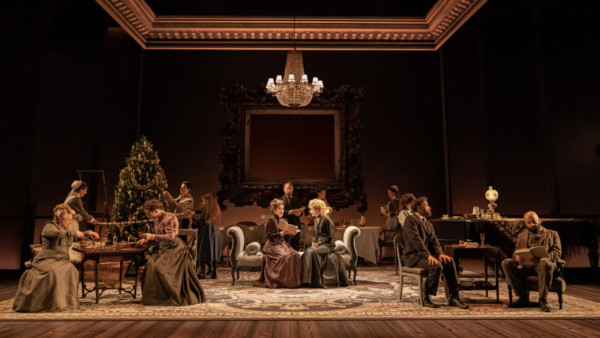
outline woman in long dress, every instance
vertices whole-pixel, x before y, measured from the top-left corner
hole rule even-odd
[[[84,221],[93,224],[97,224],[98,222],[95,218],[88,213],[84,207],[82,199],[87,194],[88,190],[88,184],[80,180],[75,180],[71,185],[72,190],[69,193],[64,202],[66,204],[73,209],[76,214],[76,219],[79,224],[79,228],[77,230],[81,229]]]
[[[292,248],[289,242],[292,236],[285,231],[280,230],[277,226],[283,215],[284,211],[284,201],[280,199],[273,199],[270,204],[270,208],[274,215],[268,219],[266,225],[266,235],[268,239],[262,250],[264,263],[260,279],[254,284],[257,286],[272,288],[295,288],[301,286],[301,274],[302,264],[300,254]]]
[[[380,211],[382,216],[386,217],[386,230],[396,230],[399,224],[398,215],[400,208],[400,194],[398,186],[393,185],[388,188],[387,194],[390,199],[386,206],[381,206]]]
[[[303,262],[303,269],[302,284],[307,286],[328,288],[349,285],[344,263],[339,255],[335,250],[335,237],[334,239],[335,227],[333,222],[326,214],[327,208],[326,204],[320,199],[314,199],[309,202],[309,207],[311,215],[315,217],[314,226],[316,241],[312,246],[305,251],[302,258]]]
[[[71,262],[69,256],[69,248],[74,240],[84,238],[84,233],[70,228],[71,221],[75,213],[67,204],[59,204],[54,209],[53,221],[47,222],[42,231],[42,249],[33,260],[31,268],[25,271],[20,279],[13,307],[14,311],[25,312],[58,311],[75,307],[79,305],[77,294],[78,286],[78,271]],[[93,239],[97,239],[99,235],[89,230],[86,234]]]
[[[145,202],[144,207],[147,217],[154,220],[154,233],[144,233],[140,235],[141,239],[138,244],[143,245],[148,242],[155,245],[151,251],[151,255],[146,264],[142,278],[142,304],[147,305],[191,305],[206,301],[204,292],[196,275],[190,251],[184,242],[177,236],[179,224],[175,215],[164,211],[161,202],[156,199]]]
[[[218,224],[221,219],[221,212],[218,204],[216,195],[207,192],[201,199],[200,212],[193,214],[192,222],[192,228],[198,229],[198,243],[197,248],[198,252],[197,259],[199,269],[199,279],[206,278],[205,266],[208,266],[211,279],[217,279],[217,264],[221,257],[220,230]]]

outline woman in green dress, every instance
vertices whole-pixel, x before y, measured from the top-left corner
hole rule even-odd
[[[179,232],[179,224],[175,215],[164,211],[162,203],[156,199],[145,202],[144,207],[147,217],[154,220],[154,233],[145,233],[140,235],[142,239],[137,243],[143,245],[148,242],[155,245],[150,250],[151,254],[145,266],[142,278],[142,304],[147,305],[176,305],[176,306],[197,304],[206,300],[204,292],[196,275],[192,260],[192,256],[186,244],[177,236]]]
[[[93,239],[98,239],[98,234],[89,230],[85,234],[70,227],[71,222],[75,212],[67,204],[59,204],[54,209],[53,221],[47,222],[42,231],[42,250],[36,256],[32,263],[31,268],[25,271],[20,279],[13,307],[14,311],[25,312],[58,311],[75,307],[79,305],[77,294],[78,286],[78,271],[71,262],[69,256],[69,248],[74,240],[80,239],[87,235]]]
[[[314,229],[316,237],[316,242],[309,248],[305,250],[302,259],[303,265],[302,282],[303,286],[328,288],[342,286],[348,286],[349,284],[344,263],[339,255],[335,250],[335,227],[333,222],[327,215],[327,207],[324,201],[318,199],[314,199],[309,202],[309,207],[311,215],[315,217],[314,224]]]

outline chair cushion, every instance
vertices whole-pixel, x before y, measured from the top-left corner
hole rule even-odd
[[[559,277],[558,277],[554,279],[550,288],[550,291],[556,292],[560,291],[564,292],[566,289],[566,283],[563,278]],[[536,276],[527,276],[526,279],[526,286],[528,290],[533,291],[538,291],[538,277]]]
[[[335,250],[338,254],[342,255],[347,253],[348,251],[346,246],[343,241],[337,240],[335,242]]]
[[[341,254],[339,255],[344,263],[345,267],[350,267],[351,256],[350,255],[346,253],[347,254]]]
[[[246,248],[246,253],[249,255],[256,255],[259,251],[261,247],[261,245],[257,242],[253,242],[249,244],[248,245]]]
[[[420,275],[425,276],[427,276],[428,272],[426,269],[414,267],[409,267],[403,266],[402,268],[402,272],[404,273]]]
[[[262,265],[263,260],[263,256],[261,252],[256,253],[258,254],[252,255],[248,255],[244,250],[237,258],[237,266],[240,267],[261,267]]]

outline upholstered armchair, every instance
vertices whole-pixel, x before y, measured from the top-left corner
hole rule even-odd
[[[557,268],[560,273],[556,274],[553,278],[551,286],[549,291],[557,293],[559,305],[559,309],[563,309],[563,294],[566,289],[566,282],[561,276],[563,272],[563,266],[560,266]],[[538,276],[526,276],[526,288],[528,292],[532,291],[537,292],[539,289],[539,281]],[[511,285],[507,280],[509,300],[509,305],[512,304],[513,298],[513,290]]]
[[[232,268],[231,272],[232,276],[232,285],[234,285],[236,278],[236,272],[237,274],[237,279],[239,279],[239,270],[250,271],[261,271],[263,260],[262,252],[260,252],[260,245],[256,242],[250,243],[247,247],[245,244],[244,234],[241,228],[237,226],[232,226],[227,231],[227,236],[231,238],[232,246],[231,257],[230,257]]]
[[[336,241],[336,250],[340,255],[343,261],[348,272],[348,279],[352,281],[356,286],[357,263],[358,257],[355,240],[360,234],[361,232],[359,228],[355,226],[350,226],[346,228],[343,237],[343,242],[340,241]],[[354,276],[355,277],[351,278],[351,274],[352,270],[354,272]]]

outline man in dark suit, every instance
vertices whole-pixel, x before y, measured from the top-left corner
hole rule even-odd
[[[426,218],[431,216],[431,208],[426,197],[420,197],[416,199],[414,206],[416,212],[406,217],[403,229],[403,239],[404,243],[403,260],[405,265],[409,267],[416,267],[428,270],[428,274],[425,287],[423,293],[423,306],[434,308],[438,306],[431,302],[429,295],[436,295],[438,287],[440,272],[443,273],[445,279],[448,287],[446,296],[450,305],[465,309],[469,307],[459,298],[459,279],[454,262],[452,258],[444,254],[434,231],[433,224]]]
[[[551,310],[547,303],[547,296],[553,281],[554,274],[558,266],[564,266],[565,261],[561,259],[561,242],[557,232],[543,227],[537,214],[531,210],[524,214],[524,222],[527,228],[519,234],[517,241],[515,250],[540,246],[544,247],[549,254],[549,258],[535,259],[526,260],[517,255],[513,254],[513,258],[502,261],[501,265],[506,277],[507,281],[519,296],[519,300],[509,307],[526,307],[530,305],[525,280],[527,276],[538,276],[539,306],[543,312],[550,312]]]
[[[284,202],[284,213],[283,218],[285,218],[289,224],[291,224],[300,227],[300,217],[303,212],[303,205],[301,201],[298,197],[293,196],[294,187],[293,182],[289,181],[283,184],[283,188],[284,194],[281,198]],[[299,249],[300,233],[298,233],[290,239],[290,244],[297,252]]]

